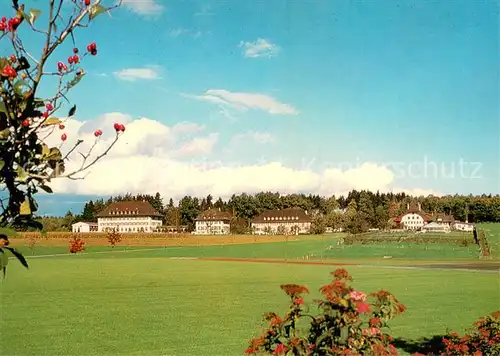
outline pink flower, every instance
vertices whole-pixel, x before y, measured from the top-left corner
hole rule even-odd
[[[367,294],[357,291],[352,291],[349,295],[350,299],[357,301],[365,301],[367,296],[365,295]]]
[[[302,305],[304,303],[304,299],[302,298],[297,298],[295,301],[296,304],[298,305]]]

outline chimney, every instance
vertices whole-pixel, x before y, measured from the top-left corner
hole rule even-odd
[[[421,211],[421,204],[419,201],[418,206],[418,211]]]
[[[219,213],[221,210],[219,206],[218,209]]]
[[[407,210],[411,209],[410,208],[410,203],[407,203]]]

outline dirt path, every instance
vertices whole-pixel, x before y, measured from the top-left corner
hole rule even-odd
[[[336,261],[318,260],[294,260],[274,259],[230,258],[197,258],[197,260],[216,261],[238,262],[257,263],[267,263],[290,264],[316,265],[333,266],[347,266],[362,267],[379,268],[402,269],[418,269],[422,270],[429,269],[454,270],[486,271],[491,272],[500,273],[500,262],[495,262],[465,263],[450,263],[436,264],[396,265],[373,265],[353,263],[348,263]]]

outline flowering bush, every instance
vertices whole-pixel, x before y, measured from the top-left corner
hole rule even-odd
[[[452,333],[443,339],[445,349],[442,355],[449,356],[461,356],[472,355],[477,356],[496,355],[500,355],[500,310],[499,310],[477,321],[474,325],[475,329],[468,334],[460,336],[456,333]]]
[[[75,236],[74,238],[70,240],[69,252],[71,253],[75,253],[82,252],[85,250],[85,244],[84,240]]]
[[[117,243],[121,242],[121,236],[118,232],[112,231],[111,231],[107,233],[107,237],[110,244],[113,248]]]
[[[281,289],[291,298],[291,306],[286,314],[282,319],[278,314],[271,312],[265,314],[264,318],[269,324],[261,337],[252,339],[245,354],[306,355],[341,355],[345,356],[366,355],[380,356],[385,355],[397,355],[397,350],[391,343],[393,338],[383,331],[390,319],[403,313],[406,307],[398,301],[396,297],[384,290],[379,291],[368,295],[351,287],[349,283],[353,279],[345,269],[338,269],[332,273],[333,278],[332,282],[320,288],[323,299],[313,301],[318,307],[320,314],[315,316],[308,314],[307,309],[304,305],[303,295],[309,293],[308,287],[292,284],[282,285]],[[305,329],[299,326],[305,321]]]

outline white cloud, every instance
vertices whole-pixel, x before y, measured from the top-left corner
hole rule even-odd
[[[187,142],[183,145],[176,151],[176,155],[182,157],[190,157],[194,156],[207,155],[211,153],[215,144],[217,143],[219,137],[219,133],[213,133],[205,137],[199,137]]]
[[[196,39],[202,36],[203,34],[203,32],[199,31],[195,31],[183,28],[177,28],[173,29],[169,32],[170,36],[174,37],[178,37],[182,35],[187,35],[192,37]]]
[[[133,82],[137,80],[156,80],[161,79],[161,68],[157,66],[148,66],[150,67],[138,68],[126,68],[113,73],[118,78],[122,80]]]
[[[141,15],[159,15],[164,11],[165,7],[160,4],[158,0],[123,0],[122,4],[134,12]]]
[[[235,144],[239,144],[245,142],[251,141],[260,144],[274,143],[276,141],[274,136],[271,134],[267,132],[251,131],[234,135],[232,139],[231,138],[231,143]]]
[[[264,162],[259,164],[227,165],[207,158],[220,136],[216,133],[204,133],[203,127],[195,123],[183,122],[173,126],[167,126],[157,121],[146,118],[135,119],[128,115],[120,113],[110,113],[88,122],[80,122],[72,119],[65,122],[66,128],[62,131],[57,128],[55,133],[49,140],[51,145],[59,145],[61,132],[65,132],[69,137],[61,149],[66,152],[78,138],[86,140],[80,151],[85,153],[95,140],[92,132],[99,127],[104,134],[95,148],[94,155],[100,154],[109,144],[114,136],[113,124],[117,122],[126,124],[126,131],[106,157],[93,166],[84,180],[55,179],[50,184],[56,193],[111,195],[127,193],[153,193],[158,191],[164,196],[178,199],[187,194],[200,196],[208,194],[228,198],[234,193],[242,192],[253,193],[264,190],[278,191],[284,194],[300,192],[328,195],[334,194],[344,194],[352,189],[364,189],[386,191],[401,191],[394,186],[395,173],[385,166],[374,163],[366,163],[347,169],[336,169],[328,168],[318,172],[306,168],[298,169],[287,167],[279,162]],[[82,157],[76,152],[71,155],[67,165],[68,170],[80,167]],[[418,188],[403,190],[407,192],[441,195],[436,192]]]
[[[253,42],[245,42],[241,41],[238,47],[242,47],[244,56],[249,58],[268,57],[268,58],[276,56],[279,53],[280,49],[277,45],[272,43],[265,39],[260,38]]]
[[[222,89],[210,89],[201,95],[185,95],[185,96],[199,100],[208,102],[219,105],[221,107],[230,107],[238,111],[247,111],[248,109],[261,110],[274,115],[295,115],[299,113],[294,107],[289,104],[282,103],[270,96],[258,93],[232,92]]]

